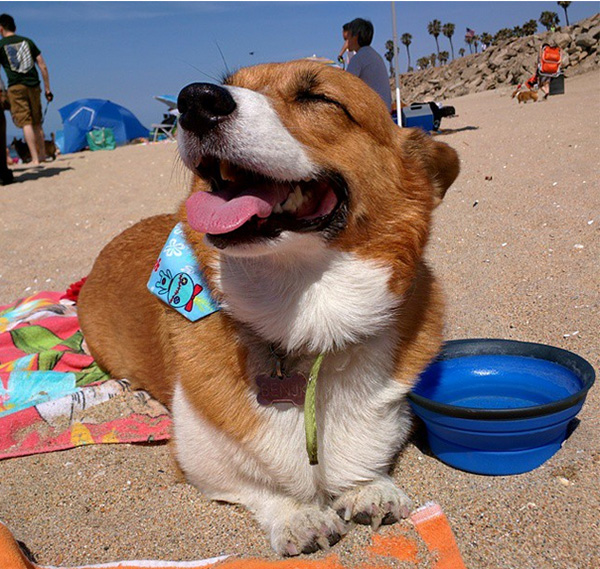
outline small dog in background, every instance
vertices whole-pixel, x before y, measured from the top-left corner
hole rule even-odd
[[[11,146],[24,164],[31,162],[31,155],[27,143],[21,139],[14,137]],[[47,159],[55,160],[58,152],[55,140],[55,134],[51,132],[51,140],[44,140],[46,155]]]
[[[520,85],[512,94],[512,98],[517,98],[519,105],[522,101],[525,105],[528,101],[537,102],[538,98],[538,94],[537,91],[530,90],[528,91],[520,91]]]

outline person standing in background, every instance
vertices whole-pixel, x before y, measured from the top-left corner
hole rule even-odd
[[[50,86],[48,69],[39,49],[32,40],[16,34],[16,26],[13,18],[7,14],[1,14],[0,19],[0,62],[6,73],[8,81],[8,97],[11,113],[15,126],[23,129],[24,137],[29,149],[34,167],[45,160],[44,132],[42,126],[41,92],[39,76],[36,67],[36,63],[40,70],[44,84],[46,101],[50,102],[53,98]]]

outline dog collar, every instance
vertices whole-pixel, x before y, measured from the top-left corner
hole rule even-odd
[[[149,291],[189,320],[194,322],[220,310],[220,306],[212,296],[201,269],[192,250],[185,237],[182,224],[178,223],[171,232],[155,264],[147,285]]]
[[[320,353],[312,366],[307,384],[304,406],[305,434],[306,440],[306,447],[310,465],[318,465],[318,459],[317,429],[316,410],[316,385],[319,372],[325,353]]]
[[[299,407],[304,405],[304,419],[306,448],[310,465],[318,465],[317,423],[316,412],[316,383],[322,362],[325,356],[325,351],[319,354],[311,367],[308,380],[302,373],[296,371],[288,373],[283,371],[283,357],[279,355],[271,348],[271,352],[275,356],[276,360],[274,373],[268,374],[261,374],[256,377],[255,382],[258,388],[257,401],[261,406],[269,406],[275,403],[288,403]]]

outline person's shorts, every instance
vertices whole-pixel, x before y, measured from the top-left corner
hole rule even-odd
[[[10,110],[14,125],[20,128],[26,125],[40,125],[42,122],[41,86],[32,87],[24,85],[14,85],[8,88],[8,96],[10,104]]]

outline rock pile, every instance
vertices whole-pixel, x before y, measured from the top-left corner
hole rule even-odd
[[[600,67],[600,13],[592,17],[554,32],[549,32],[501,42],[488,48],[482,53],[469,55],[457,59],[446,65],[400,75],[401,95],[402,101],[409,104],[416,101],[437,101],[462,96],[467,94],[516,85],[525,81],[535,73],[538,55],[542,44],[547,43],[561,47],[563,55],[562,68],[566,77],[577,75]],[[391,80],[393,94],[395,94],[394,80]]]

